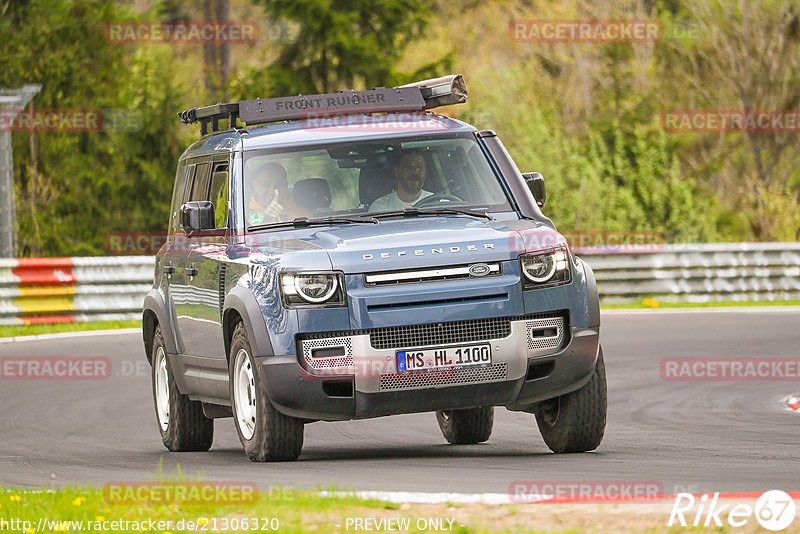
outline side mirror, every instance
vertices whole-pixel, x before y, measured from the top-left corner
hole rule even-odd
[[[180,222],[186,231],[213,229],[215,228],[215,212],[213,203],[209,201],[192,201],[182,205],[180,209]]]
[[[522,175],[539,207],[544,207],[546,200],[546,191],[543,176],[538,172],[531,172],[529,173],[523,173]]]

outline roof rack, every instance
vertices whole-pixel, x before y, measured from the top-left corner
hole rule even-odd
[[[422,111],[442,106],[463,103],[467,98],[467,89],[462,74],[457,74],[417,82],[392,88],[376,88],[364,91],[354,91],[350,90],[333,93],[249,100],[233,103],[220,103],[210,106],[188,109],[178,114],[184,124],[200,122],[202,136],[210,132],[220,131],[219,120],[229,120],[229,128],[235,127],[238,119],[248,126],[279,121],[296,120],[313,117],[381,112]]]

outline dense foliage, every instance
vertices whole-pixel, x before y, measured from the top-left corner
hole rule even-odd
[[[37,109],[105,109],[127,118],[127,125],[97,131],[13,132],[20,255],[101,255],[106,232],[163,230],[177,157],[199,131],[176,121],[175,111],[224,99],[390,85],[452,71],[464,73],[471,92],[470,103],[446,111],[483,127],[497,130],[522,169],[543,172],[548,188],[547,213],[565,230],[657,230],[669,241],[800,240],[800,171],[797,133],[676,133],[664,130],[660,117],[668,109],[736,109],[791,110],[800,108],[800,8],[795,2],[714,0],[538,3],[411,0],[350,1],[328,0],[203,0],[202,7],[180,0],[135,5],[97,0],[0,1],[0,89],[41,82],[43,89],[32,102]],[[215,55],[194,44],[118,44],[107,39],[103,28],[111,21],[201,19],[211,13],[227,12],[232,19],[259,21],[262,35],[257,43],[230,45],[230,54]],[[516,42],[508,27],[516,19],[658,19],[664,34],[655,42],[570,43]],[[207,65],[210,56],[226,64]]]
[[[19,87],[26,83],[38,82],[44,86],[33,102],[36,110],[99,110],[108,119],[99,131],[35,131],[33,152],[29,132],[12,132],[15,173],[20,255],[88,255],[102,253],[105,233],[118,230],[155,230],[164,227],[176,161],[186,141],[178,137],[179,123],[173,118],[179,94],[178,82],[170,74],[172,56],[166,51],[143,47],[136,49],[107,42],[104,32],[105,23],[135,16],[112,3],[92,0],[8,3],[0,20],[0,87]],[[117,124],[111,124],[111,116],[117,117]]]

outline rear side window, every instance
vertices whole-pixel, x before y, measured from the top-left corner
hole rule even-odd
[[[209,188],[210,182],[209,163],[201,163],[203,164],[198,164],[195,173],[195,178],[193,188],[190,197],[189,197],[191,201],[203,201],[209,199]]]
[[[186,165],[178,170],[179,175],[176,184],[176,188],[173,194],[173,204],[171,228],[175,229],[180,226],[179,219],[180,206],[191,201],[212,201],[215,206],[215,212],[216,228],[227,228],[228,202],[227,194],[228,176],[228,162],[215,163],[212,171],[212,163],[206,162],[204,163]]]
[[[227,227],[228,205],[228,200],[227,196],[228,190],[228,171],[229,167],[228,163],[216,163],[211,176],[210,193],[209,200],[215,205],[215,227],[219,229]]]
[[[187,172],[186,173],[187,175],[186,182],[182,197],[181,205],[186,203],[190,200],[192,192],[195,175],[195,171],[196,165],[188,165],[186,168]]]

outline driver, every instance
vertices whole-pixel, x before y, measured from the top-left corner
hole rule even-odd
[[[422,151],[404,151],[400,157],[394,169],[394,176],[397,184],[394,191],[373,201],[368,212],[378,212],[402,210],[412,205],[422,199],[433,194],[421,188],[425,182],[426,170],[425,159]]]

